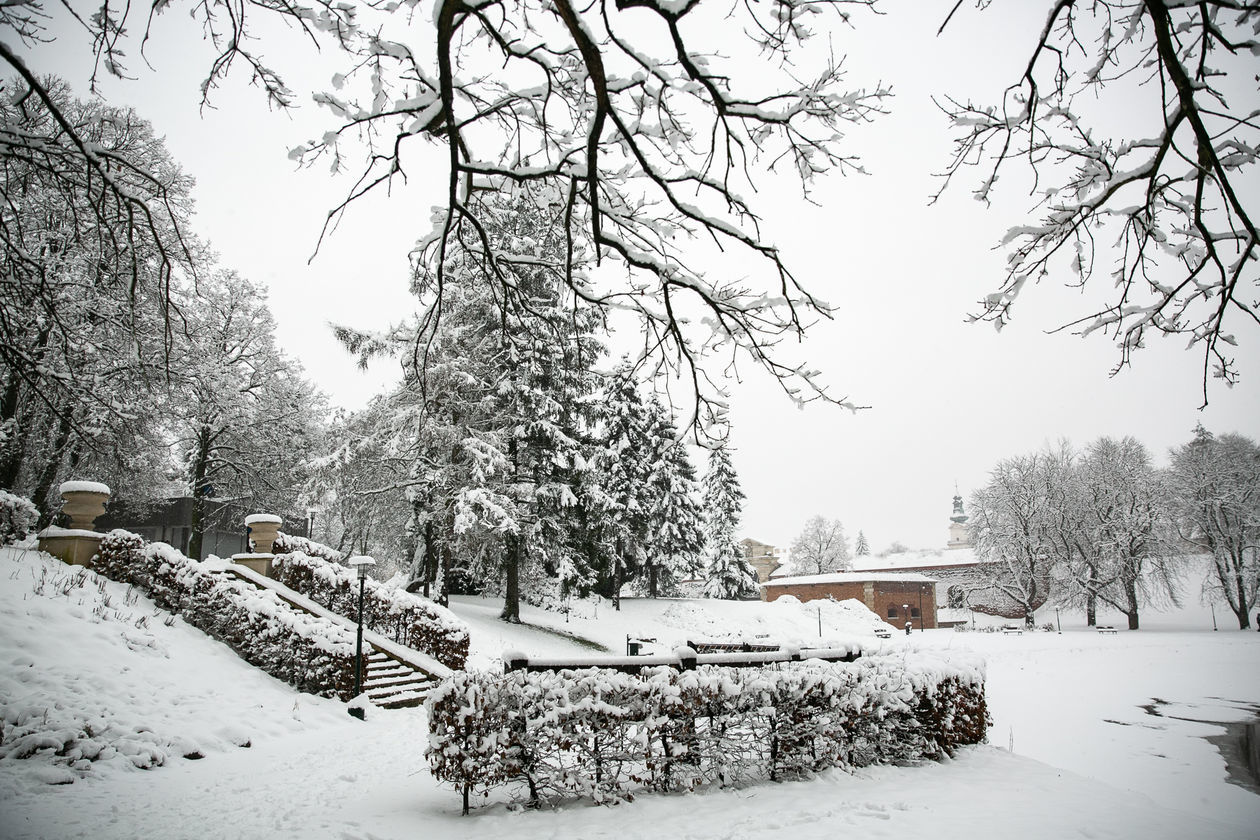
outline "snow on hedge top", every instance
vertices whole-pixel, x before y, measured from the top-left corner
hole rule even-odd
[[[840,572],[827,574],[793,576],[776,578],[761,585],[768,588],[787,586],[815,584],[838,583],[890,582],[932,583],[937,579],[921,574],[898,572]]]
[[[88,492],[110,494],[111,490],[106,484],[98,482],[74,480],[63,482],[59,487],[59,493],[63,495],[67,493],[78,492]]]
[[[282,524],[282,517],[273,514],[259,513],[248,515],[244,520],[246,525],[252,525],[256,523],[267,523]]]

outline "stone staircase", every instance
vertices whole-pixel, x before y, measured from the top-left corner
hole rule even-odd
[[[429,693],[440,681],[432,675],[408,664],[380,649],[373,647],[370,653],[365,653],[363,688],[374,705],[388,709],[401,708],[421,705]]]
[[[449,670],[415,651],[379,637],[365,630],[363,642],[364,662],[363,689],[373,704],[381,708],[392,709],[417,706],[423,703],[432,689],[438,685]],[[330,611],[283,585],[248,568],[233,563],[218,573],[230,575],[262,589],[272,591],[293,608],[328,619],[353,631],[355,626],[349,619]],[[428,669],[422,662],[430,662]]]

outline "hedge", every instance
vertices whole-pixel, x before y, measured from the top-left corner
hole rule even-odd
[[[148,595],[157,605],[181,616],[188,623],[228,645],[246,661],[304,692],[347,700],[354,696],[355,638],[351,632],[327,620],[294,609],[272,592],[261,590],[235,577],[213,574],[204,563],[192,560],[165,543],[146,544],[141,536],[117,528],[104,537],[91,567],[106,577],[132,585]]]
[[[799,777],[825,769],[917,761],[952,754],[959,746],[984,742],[989,722],[980,663],[950,660],[931,653],[914,652],[903,655],[868,656],[851,663],[804,662],[782,668],[740,669],[709,665],[685,672],[662,666],[631,675],[604,668],[552,672],[456,673],[430,695],[427,706],[431,742],[426,753],[434,777],[460,791],[467,814],[470,794],[505,787],[512,798],[536,805],[549,796],[576,796],[606,802],[628,797],[637,788],[665,791],[689,790],[703,784],[733,784],[756,780]]]
[[[448,610],[429,600],[401,589],[386,586],[370,578],[365,581],[364,626],[402,645],[427,654],[453,670],[463,669],[469,652],[469,632],[466,624]],[[356,573],[348,568],[299,551],[275,556],[271,575],[274,579],[324,607],[353,621],[357,620],[359,584]]]

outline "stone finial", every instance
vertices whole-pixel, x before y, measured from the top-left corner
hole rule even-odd
[[[62,512],[69,518],[68,528],[74,530],[93,531],[96,518],[103,514],[111,492],[109,487],[103,483],[87,481],[67,481],[60,485],[59,492],[63,500]]]
[[[253,554],[270,554],[282,523],[282,518],[274,514],[260,513],[248,515],[245,519],[245,524],[249,530],[250,538],[253,543]]]

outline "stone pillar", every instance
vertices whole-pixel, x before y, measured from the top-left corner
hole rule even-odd
[[[94,531],[95,519],[103,513],[111,492],[109,487],[102,483],[86,481],[67,481],[60,485],[59,490],[63,500],[62,510],[70,519],[69,528],[51,527],[42,530],[38,536],[38,548],[72,565],[89,566],[92,558],[97,552],[103,535]]]
[[[249,538],[253,543],[253,550],[248,553],[233,555],[232,560],[270,578],[274,556],[272,549],[282,522],[281,517],[265,513],[257,513],[245,517],[245,524],[249,534]]]

